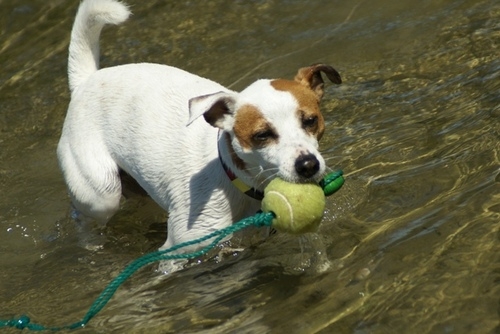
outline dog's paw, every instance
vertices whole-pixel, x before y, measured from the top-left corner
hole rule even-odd
[[[189,262],[187,260],[183,259],[178,259],[176,260],[169,260],[161,261],[158,267],[158,271],[166,275],[170,274],[177,271],[184,269],[185,265]]]
[[[229,257],[235,256],[245,250],[243,249],[245,248],[237,248],[224,246],[222,247],[221,247],[218,253],[216,258],[220,261],[222,261],[224,258]]]
[[[76,226],[78,241],[79,246],[87,250],[92,251],[96,251],[102,249],[107,240],[107,239],[102,231],[103,225],[97,223],[93,220],[85,216],[78,211],[74,208],[72,208],[70,215]]]

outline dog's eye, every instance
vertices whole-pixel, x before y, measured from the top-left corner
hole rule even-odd
[[[310,129],[316,127],[318,122],[318,117],[316,116],[312,116],[308,117],[304,117],[302,120],[302,125],[304,129]]]
[[[266,129],[255,133],[252,137],[253,141],[257,143],[263,143],[269,140],[274,139],[276,138],[276,134],[271,130],[270,129]]]

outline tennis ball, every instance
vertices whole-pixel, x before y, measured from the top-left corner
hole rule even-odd
[[[264,212],[273,212],[276,216],[272,223],[272,227],[276,228],[278,231],[287,232],[291,234],[299,234],[316,231],[323,216],[325,205],[325,197],[323,189],[316,184],[300,184],[290,183],[278,178],[274,178],[265,189],[261,207]]]

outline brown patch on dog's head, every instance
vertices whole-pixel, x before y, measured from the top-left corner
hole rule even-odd
[[[271,81],[271,85],[274,89],[291,93],[297,101],[299,106],[296,111],[296,115],[304,130],[313,135],[319,140],[322,136],[325,128],[324,119],[320,111],[319,105],[320,99],[314,91],[302,84],[296,81],[279,79]]]
[[[274,127],[264,117],[257,107],[248,104],[242,106],[237,112],[235,116],[233,131],[243,149],[250,150],[254,148],[262,148],[278,140],[278,135]]]

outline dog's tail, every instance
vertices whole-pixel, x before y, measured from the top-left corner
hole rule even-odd
[[[125,21],[129,17],[130,13],[128,7],[124,4],[115,0],[84,0],[79,7],[72,30],[69,48],[68,68],[69,86],[72,92],[93,73],[99,69],[99,38],[101,31],[105,24],[119,24]]]

